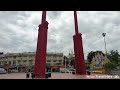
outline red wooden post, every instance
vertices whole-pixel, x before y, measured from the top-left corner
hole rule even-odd
[[[82,41],[82,34],[78,32],[78,26],[77,17],[77,13],[78,12],[74,11],[74,15],[75,29],[75,35],[73,36],[74,46],[75,62],[76,74],[86,74],[86,70],[84,58],[83,48]]]
[[[35,59],[34,72],[36,78],[45,78],[46,66],[46,56],[47,42],[47,38],[48,26],[48,22],[46,20],[46,11],[42,11],[42,16],[41,25],[39,25],[38,34],[38,39],[37,44],[36,55]]]

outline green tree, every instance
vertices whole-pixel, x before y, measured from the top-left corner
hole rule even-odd
[[[118,57],[120,56],[118,51],[117,50],[113,51],[115,50],[111,50],[110,55],[108,52],[107,56],[110,61],[116,64],[118,64]]]
[[[70,65],[74,67],[75,67],[75,63],[74,58],[73,56],[71,59],[71,61]]]
[[[69,62],[68,61],[68,57],[66,56],[64,56],[64,60],[63,64],[65,65],[65,59],[66,61],[66,66]]]
[[[86,69],[90,69],[90,63],[87,63],[86,65]]]
[[[107,73],[111,73],[109,72],[117,67],[116,63],[110,62],[109,62],[105,64],[104,67]]]
[[[89,63],[91,63],[92,59],[95,55],[95,54],[100,53],[102,53],[104,57],[105,54],[101,51],[91,51],[90,53],[89,51],[87,58]]]

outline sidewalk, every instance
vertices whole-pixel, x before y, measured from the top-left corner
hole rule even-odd
[[[120,79],[120,78],[117,77],[119,76],[115,76],[103,75],[99,75],[95,74],[91,75],[76,75],[69,73],[53,73],[50,75],[52,76],[47,79]],[[0,74],[0,79],[32,79],[31,77],[31,73],[29,77],[30,78],[26,78],[26,73],[13,73],[9,74]]]

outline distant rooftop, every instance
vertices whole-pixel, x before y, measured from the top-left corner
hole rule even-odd
[[[25,52],[21,53],[11,53],[1,54],[0,57],[9,56],[18,56],[23,55],[21,56],[25,55],[23,56],[30,55],[35,55],[37,53],[35,52]],[[63,56],[63,53],[59,53],[51,52],[47,52],[47,56],[52,55],[56,55],[59,56],[57,55]]]

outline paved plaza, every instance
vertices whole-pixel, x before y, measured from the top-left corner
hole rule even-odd
[[[50,75],[52,76],[47,79],[120,79],[119,76],[115,75],[114,76],[110,75],[94,75],[96,74],[90,75],[74,75],[70,73],[53,73]],[[0,79],[32,79],[31,76],[31,74],[29,78],[26,78],[26,73],[11,73],[9,74],[0,74]]]
[[[83,75],[74,75],[70,73],[53,73],[50,75],[52,76],[47,79],[83,79],[87,76]],[[31,73],[29,78],[26,78],[26,73],[12,73],[10,74],[0,74],[0,79],[32,79],[31,77]]]

